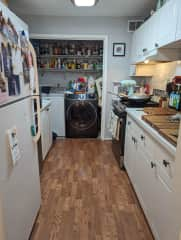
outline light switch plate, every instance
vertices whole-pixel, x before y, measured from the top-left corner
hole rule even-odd
[[[17,130],[15,126],[13,127],[12,128],[7,130],[8,140],[10,149],[11,157],[13,165],[14,167],[17,163],[19,159],[20,161],[21,155],[19,145],[18,139],[17,136]]]

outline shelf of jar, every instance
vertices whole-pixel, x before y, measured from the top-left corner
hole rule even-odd
[[[85,55],[87,56],[80,55],[82,56],[76,55],[39,55],[36,57],[41,58],[57,58],[66,59],[64,58],[69,59],[101,59],[104,57],[100,55],[90,55],[92,56]]]
[[[68,72],[75,73],[86,72],[90,73],[88,72],[93,73],[98,73],[102,72],[102,69],[61,69],[45,68],[38,68],[38,71],[43,72],[60,72],[64,73]]]

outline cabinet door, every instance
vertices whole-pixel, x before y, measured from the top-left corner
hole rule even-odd
[[[42,148],[42,152],[43,158],[44,160],[46,156],[49,151],[52,144],[52,136],[51,119],[51,114],[50,116],[51,107],[48,107],[42,111],[41,114],[41,136]]]
[[[129,176],[134,186],[135,180],[135,167],[137,160],[137,142],[134,131],[127,128],[125,142],[125,149],[124,160],[124,164],[128,173]]]
[[[47,113],[47,152],[48,152],[52,144],[52,130],[51,115],[51,105],[50,107],[46,109]]]
[[[142,61],[144,60],[144,56],[149,55],[149,53],[155,49],[156,47],[155,42],[156,44],[156,34],[157,28],[158,14],[156,13],[149,19],[137,30],[135,32],[133,36],[132,58],[135,61],[131,61],[134,62],[132,63]]]
[[[51,100],[52,103],[51,116],[52,130],[59,136],[65,136],[65,120],[64,103],[64,97],[53,97],[48,99]]]
[[[160,47],[164,46],[175,41],[176,31],[178,18],[179,10],[178,1],[176,0],[171,0],[167,2],[166,2],[164,6],[158,11],[158,17],[159,15],[158,24],[157,35],[156,44]]]
[[[136,44],[136,32],[134,32],[133,35],[131,49],[131,64],[135,64],[136,60],[136,53],[135,55],[136,47],[137,47]],[[130,73],[131,76],[134,75],[132,70],[131,68]]]
[[[143,50],[143,43],[142,30],[143,26],[140,27],[140,28],[133,33],[132,48],[131,58],[132,64],[134,64],[140,61],[143,55],[142,48]]]
[[[136,32],[136,48],[135,52],[136,56],[136,62],[142,61],[141,60],[143,56],[143,39],[144,25],[140,27]]]
[[[41,113],[41,135],[42,151],[43,159],[45,159],[47,152],[47,132],[46,134],[47,122],[46,113],[47,112],[43,111]]]
[[[131,58],[132,64],[134,64],[138,61],[140,49],[141,49],[141,43],[139,41],[140,32],[139,29],[133,33],[132,48],[131,54]]]
[[[179,40],[181,40],[181,14],[178,14],[177,23],[176,37],[176,41]],[[179,0],[177,0],[177,3],[178,9],[181,9],[181,1]]]
[[[151,51],[155,48],[154,45],[153,41],[154,43],[155,31],[154,16],[153,16],[145,22],[144,25],[142,33],[143,42],[142,47],[142,54],[144,55],[149,54],[147,53]]]
[[[173,240],[178,240],[177,221],[175,217],[177,214],[177,210],[175,207],[174,200],[176,196],[175,196],[173,191],[168,187],[159,174],[158,168],[157,167],[156,178],[155,176],[156,182],[154,192],[154,199],[156,204],[154,205],[153,212],[153,217],[154,225],[156,226],[159,239],[168,240],[172,239]]]
[[[157,184],[155,190],[156,203],[153,210],[153,218],[154,222],[157,227],[157,231],[160,239],[168,240],[172,239],[177,239],[175,238],[174,238],[175,232],[174,230],[173,232],[173,224],[174,224],[172,220],[172,210],[174,206],[172,206],[172,197],[171,197],[173,194],[171,192],[164,183],[159,179],[159,175],[157,178]]]
[[[131,137],[127,134],[126,133],[125,142],[125,149],[124,160],[124,164],[128,173],[129,177],[132,179],[133,163],[133,143]]]
[[[150,225],[156,239],[158,239],[157,227],[154,220],[154,210],[156,202],[155,194],[156,184],[157,184],[156,177],[156,167],[155,162],[151,161],[151,159],[147,156],[144,153],[139,144],[139,147],[137,153],[137,163],[135,169],[135,179],[136,185],[135,190],[137,194],[139,200]]]

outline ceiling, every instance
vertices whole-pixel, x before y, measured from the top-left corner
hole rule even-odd
[[[9,0],[9,4],[10,8],[18,14],[23,15],[37,15],[60,16],[127,16],[132,17],[143,16],[147,16],[152,8],[154,8],[157,0],[99,0],[96,6],[89,8],[79,8],[72,5],[71,0],[13,0]]]

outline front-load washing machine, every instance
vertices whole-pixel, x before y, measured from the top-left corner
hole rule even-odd
[[[71,138],[96,138],[98,135],[98,101],[96,97],[89,97],[86,93],[85,95],[81,95],[75,94],[77,95],[65,95],[65,111],[66,133],[66,137]]]

